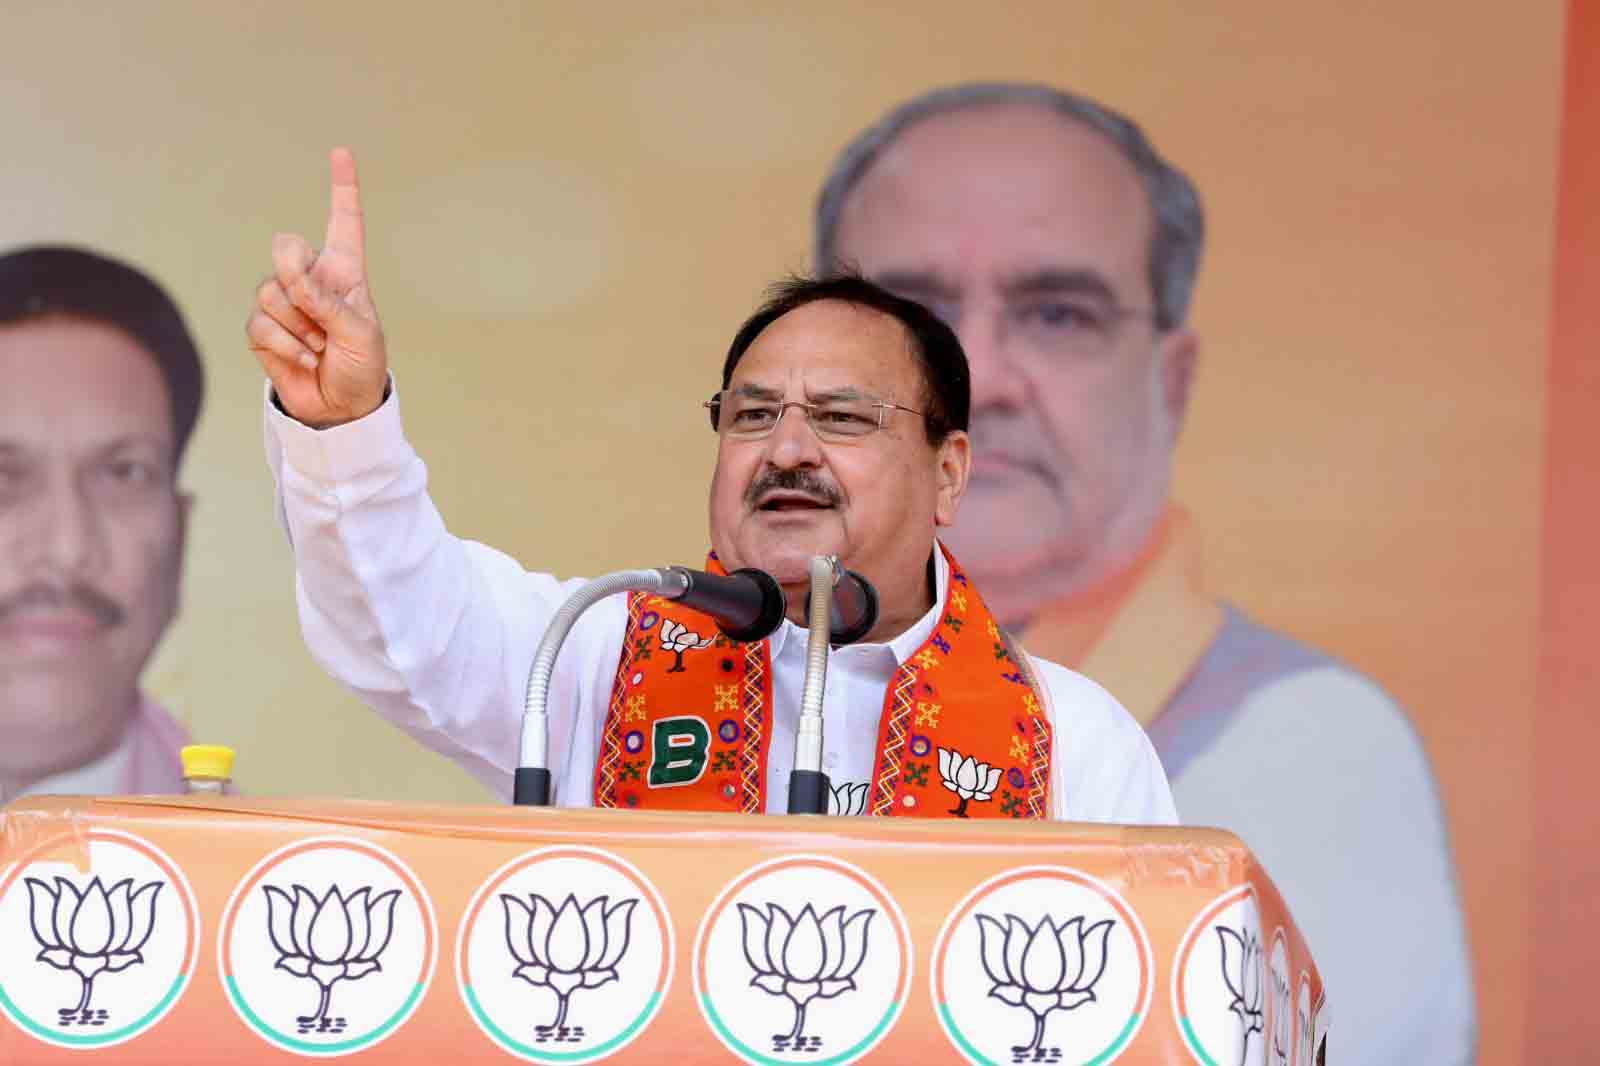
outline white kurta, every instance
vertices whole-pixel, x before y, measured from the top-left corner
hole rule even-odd
[[[319,662],[371,706],[427,746],[453,759],[498,793],[508,797],[517,760],[527,675],[539,641],[557,608],[582,582],[525,570],[505,553],[451,536],[426,492],[426,467],[403,436],[397,398],[393,394],[377,412],[357,422],[322,431],[307,428],[266,403],[265,444],[296,563],[297,599],[306,643]],[[1054,738],[1052,814],[1062,820],[1169,825],[1178,821],[1165,774],[1144,731],[1109,693],[1083,676],[1035,657],[1035,674],[1048,693]],[[557,662],[549,694],[550,754],[554,801],[564,806],[590,806],[597,757],[626,624],[626,598],[618,594],[594,606],[573,627]],[[825,699],[824,768],[835,786],[869,781],[887,687],[895,671],[932,634],[939,606],[889,643],[841,647],[830,658]],[[806,633],[787,621],[770,639],[773,698],[767,812],[784,812],[804,673]],[[943,604],[949,567],[936,551],[937,603]]]

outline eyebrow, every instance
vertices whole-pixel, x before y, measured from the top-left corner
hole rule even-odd
[[[812,403],[860,399],[868,395],[855,385],[844,385],[813,391],[808,388],[805,393],[808,401]],[[762,400],[782,401],[785,391],[754,383],[746,383],[730,390],[740,395]]]
[[[1071,269],[1047,268],[1017,275],[1002,282],[1002,291],[1009,297],[1057,295],[1076,295],[1091,296],[1113,306],[1120,303],[1115,290],[1102,273],[1092,269]]]
[[[139,434],[130,434],[95,446],[89,454],[96,458],[105,458],[129,451],[150,451],[159,461],[171,465],[172,458],[170,446],[158,438]],[[9,457],[30,455],[34,450],[26,442],[12,439],[0,439],[0,456]]]
[[[1046,267],[1017,274],[1003,280],[1000,287],[1007,298],[1053,295],[1079,295],[1092,297],[1113,305],[1120,304],[1116,291],[1104,274],[1094,269]],[[947,282],[934,272],[921,270],[888,270],[874,276],[874,280],[883,287],[909,298],[954,300],[958,295],[957,287]]]
[[[863,398],[864,394],[860,389],[852,385],[846,385],[813,392],[807,388],[806,394],[809,401],[815,403],[824,403],[832,401],[849,400],[857,400]]]
[[[764,400],[781,400],[783,396],[783,390],[750,382],[747,382],[729,390],[739,395]]]

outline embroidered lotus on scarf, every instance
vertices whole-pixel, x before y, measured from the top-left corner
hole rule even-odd
[[[103,1021],[104,1013],[90,1011],[95,980],[102,975],[120,972],[145,961],[141,951],[153,931],[156,899],[164,883],[154,880],[134,889],[132,879],[124,878],[107,890],[98,876],[80,891],[70,880],[57,876],[53,886],[33,877],[26,878],[32,932],[41,949],[35,959],[77,975],[81,983],[79,1003],[58,1012],[64,1025],[76,1020],[88,1024]]]
[[[381,969],[380,957],[392,938],[394,911],[400,892],[395,888],[374,896],[368,885],[346,893],[332,883],[320,898],[303,885],[294,884],[291,892],[274,885],[263,886],[268,904],[269,936],[279,955],[275,967],[316,983],[320,997],[313,1013],[295,1016],[300,1031],[342,1031],[345,1021],[330,1014],[331,994],[339,981],[355,981]]]
[[[982,964],[993,983],[989,995],[1011,1005],[1026,1008],[1035,1018],[1030,1042],[1012,1048],[1019,1055],[1033,1055],[1041,1048],[1049,1015],[1057,1011],[1071,1011],[1096,1000],[1094,988],[1106,969],[1108,936],[1115,922],[1108,918],[1086,927],[1081,915],[1059,923],[1046,914],[1031,928],[1019,916],[1007,913],[1002,920],[986,914],[976,915],[980,933]]]
[[[538,893],[528,893],[527,902],[517,896],[502,893],[500,897],[505,913],[507,947],[518,964],[512,975],[538,987],[549,988],[558,999],[555,1018],[539,1030],[560,1032],[567,1028],[570,1000],[577,990],[596,988],[619,979],[616,968],[627,951],[631,936],[631,920],[638,899],[613,902],[604,894],[581,906],[570,892],[558,908]]]
[[[1001,769],[975,760],[972,756],[963,754],[957,750],[938,747],[939,770],[944,787],[959,796],[959,805],[949,812],[959,817],[967,817],[968,803],[975,800],[981,802],[990,800],[999,783],[1002,773]]]
[[[714,643],[715,637],[701,637],[698,633],[689,630],[681,623],[671,620],[662,623],[659,639],[663,650],[674,653],[676,657],[674,665],[665,672],[672,673],[684,673],[683,658],[685,652],[707,648]]]
[[[793,918],[780,904],[768,902],[765,911],[743,903],[737,904],[742,926],[744,954],[754,973],[751,984],[770,994],[787,998],[795,1008],[794,1024],[788,1034],[774,1034],[775,1045],[794,1048],[819,1047],[819,1040],[804,1035],[807,1011],[814,1002],[833,998],[857,988],[854,978],[866,956],[870,923],[877,911],[865,907],[846,918],[844,906],[835,906],[819,916],[809,902]]]

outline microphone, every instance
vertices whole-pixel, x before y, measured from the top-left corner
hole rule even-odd
[[[738,569],[724,576],[675,566],[662,568],[663,582],[657,594],[713,616],[723,634],[735,641],[752,642],[766,637],[780,626],[786,615],[786,597],[777,581],[764,571],[752,568]]]
[[[519,763],[514,775],[514,802],[519,805],[546,806],[550,801],[552,778],[547,766],[548,722],[548,693],[559,649],[582,613],[594,604],[618,592],[643,591],[679,602],[710,615],[728,638],[747,642],[764,638],[780,626],[786,614],[786,598],[779,583],[767,573],[754,569],[741,569],[724,576],[673,566],[648,570],[621,571],[589,581],[572,593],[551,618],[535,655],[526,686]]]
[[[829,611],[830,643],[836,646],[851,644],[867,636],[875,625],[879,615],[879,601],[874,586],[862,575],[852,570],[845,570],[834,585]],[[807,613],[810,614],[810,596],[808,592]]]

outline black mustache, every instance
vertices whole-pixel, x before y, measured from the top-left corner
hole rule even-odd
[[[14,596],[0,602],[0,622],[6,621],[23,610],[40,607],[71,607],[90,612],[104,627],[118,625],[125,620],[125,611],[116,603],[102,593],[82,583],[65,586],[37,583],[26,587]]]
[[[828,506],[837,506],[843,498],[836,487],[824,481],[811,471],[800,468],[785,469],[769,468],[753,481],[747,489],[745,500],[749,506],[755,507],[763,495],[774,490],[802,492],[817,499],[825,501]]]

